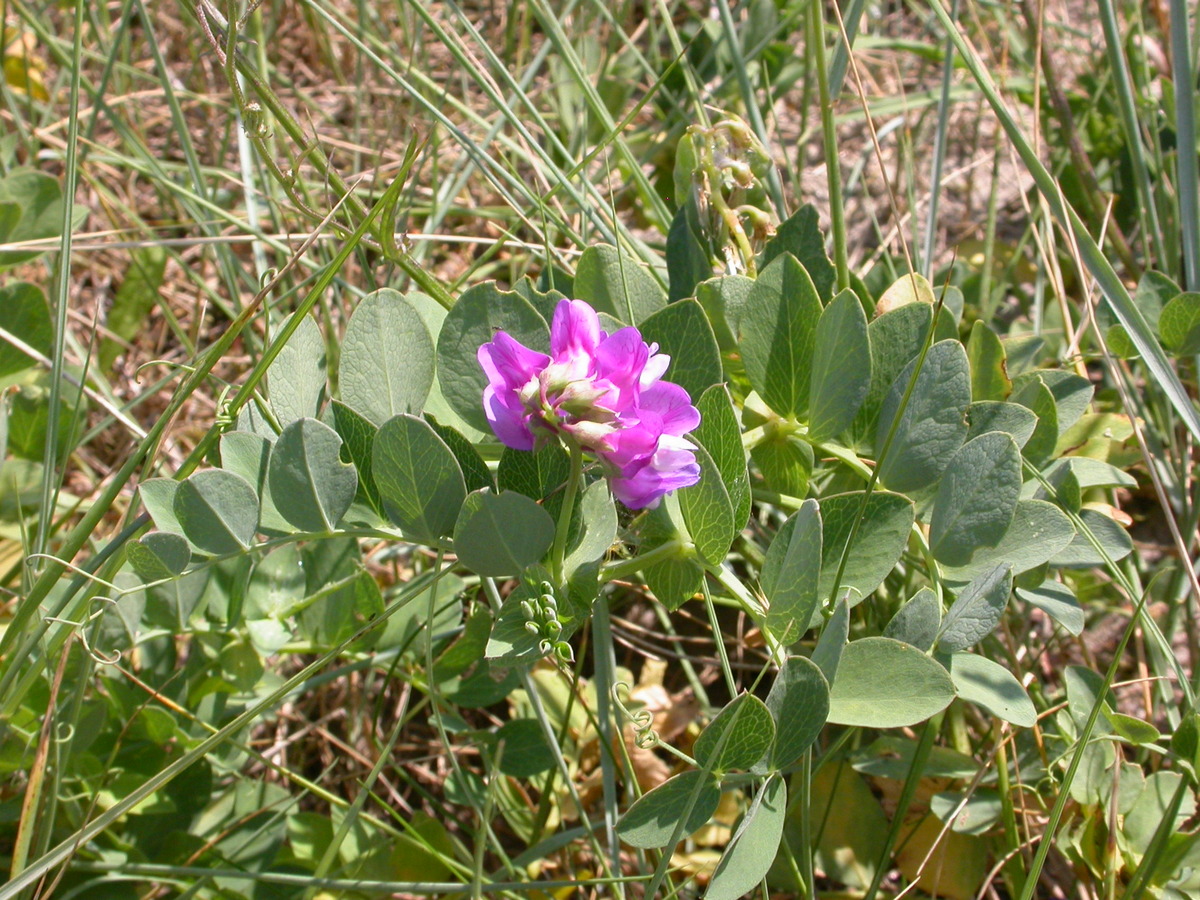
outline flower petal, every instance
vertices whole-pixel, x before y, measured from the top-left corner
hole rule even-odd
[[[535,438],[529,426],[529,413],[513,392],[499,393],[490,385],[483,391],[483,404],[486,418],[497,437],[504,445],[516,450],[533,450],[535,442]]]
[[[611,487],[615,496],[630,509],[652,508],[657,506],[662,497],[671,491],[690,486],[698,482],[701,474],[700,468],[695,459],[693,446],[685,439],[664,434],[660,440],[658,448],[650,458],[629,465],[619,474],[610,479]]]
[[[660,434],[681,436],[695,429],[700,424],[700,415],[698,409],[691,404],[690,397],[685,389],[671,382],[658,382],[641,392],[637,409],[642,422],[648,425],[652,414],[656,422]]]
[[[551,361],[549,356],[529,349],[502,330],[493,336],[493,341],[482,345],[477,352],[477,358],[490,383],[497,388],[517,389],[536,376]]]
[[[575,360],[585,356],[589,363],[601,339],[601,331],[598,316],[591,306],[583,301],[563,299],[557,305],[552,319],[550,343],[551,351],[556,361]]]

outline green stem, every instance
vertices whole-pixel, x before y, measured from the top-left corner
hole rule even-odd
[[[850,276],[845,225],[833,98],[831,94],[826,59],[824,8],[823,3],[810,3],[810,26],[809,43],[814,53],[828,185],[830,220],[837,280],[836,287],[840,291],[850,287]]]
[[[601,573],[601,581],[605,583],[624,578],[630,577],[655,564],[664,560],[678,557],[687,545],[681,539],[674,539],[665,542],[653,548],[630,559],[622,560],[604,567]]]
[[[889,870],[888,863],[895,848],[907,814],[942,722],[942,715],[938,714],[925,723],[920,739],[914,753],[885,841],[884,847],[878,858],[875,874],[862,900],[874,900],[883,879]]]
[[[567,541],[576,496],[582,472],[582,446],[572,441],[570,445],[570,467],[561,509],[559,513],[552,553],[552,574],[559,585],[565,585],[564,565]]]
[[[798,803],[799,819],[799,842],[800,856],[798,861],[801,874],[805,900],[816,900],[813,860],[813,841],[811,817],[811,788],[813,773],[813,752],[810,746],[801,757],[801,769],[798,782],[800,794]]]

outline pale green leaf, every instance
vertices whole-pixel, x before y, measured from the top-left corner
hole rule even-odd
[[[992,632],[998,624],[1006,608],[1012,589],[1012,572],[1010,564],[1002,563],[972,581],[961,590],[945,616],[938,637],[937,646],[940,651],[951,653],[966,649],[976,644]]]
[[[419,312],[411,306],[400,292],[385,287],[371,293],[361,299],[352,314],[342,342],[338,376],[342,402],[378,426],[399,413],[421,413],[434,379],[435,357],[433,341]]]
[[[787,792],[785,779],[776,773],[764,782],[718,863],[704,896],[706,900],[737,900],[753,890],[763,880],[774,861],[782,837],[787,811]]]
[[[496,494],[483,490],[468,495],[459,512],[454,530],[454,547],[459,560],[476,574],[487,577],[503,577],[516,575],[529,566],[541,560],[554,541],[555,523],[549,514],[532,499],[511,490]]]
[[[809,414],[809,427],[812,440],[819,441],[835,438],[851,426],[868,393],[871,380],[870,361],[871,355],[866,317],[861,304],[853,292],[847,290],[839,293],[822,312],[816,328],[810,387]]]
[[[932,648],[940,629],[942,616],[940,603],[934,591],[927,587],[923,587],[899,609],[884,629],[883,635],[909,644],[924,652],[928,652]]]
[[[766,622],[767,628],[779,643],[785,645],[793,643],[807,630],[822,599],[819,591],[821,567],[822,525],[817,501],[809,499],[784,524],[773,538],[760,574],[760,582],[768,604]]]
[[[272,500],[282,517],[301,531],[315,532],[331,532],[349,507],[357,491],[358,477],[353,465],[341,462],[342,439],[332,428],[315,419],[303,418],[294,421],[285,427],[271,450],[268,477]]]
[[[271,409],[280,428],[305,417],[318,418],[326,390],[326,375],[327,363],[325,342],[320,330],[311,316],[304,316],[295,330],[267,370],[267,382]],[[290,316],[280,326],[281,333],[292,320]]]
[[[599,244],[587,247],[581,255],[577,264],[574,283],[574,297],[589,303],[597,312],[604,312],[627,325],[637,325],[655,313],[667,307],[667,294],[639,262],[611,245]]]
[[[618,834],[622,841],[631,846],[642,849],[666,848],[677,831],[681,838],[695,831],[708,822],[719,804],[721,793],[719,785],[712,775],[698,770],[692,770],[672,777],[640,798],[623,816],[618,825]]]
[[[776,771],[790,766],[815,742],[826,722],[829,706],[829,689],[827,681],[816,663],[806,657],[792,656],[787,658],[777,674],[766,699],[765,704],[773,717],[776,725],[775,738],[769,757],[769,766]]]
[[[955,341],[943,341],[930,347],[906,403],[905,398],[918,360],[914,359],[896,378],[881,408],[875,446],[881,451],[895,422],[894,436],[879,469],[880,481],[892,490],[908,492],[934,484],[965,439],[967,431],[966,412],[971,401],[969,368],[963,345]]]
[[[955,690],[949,674],[936,661],[910,645],[884,637],[867,637],[848,643],[843,650],[835,678],[831,686],[829,721],[838,724],[877,728],[894,728],[914,725],[941,711],[954,699]]]
[[[432,543],[452,532],[460,508],[466,496],[465,481],[453,453],[426,422],[413,416],[401,415],[386,422],[375,437],[372,449],[373,469],[376,483],[387,515],[406,535],[417,541]]]
[[[932,510],[929,542],[934,558],[948,565],[966,565],[979,548],[996,547],[1011,524],[1021,490],[1022,480],[1020,452],[1011,436],[998,432],[989,432],[963,445],[954,455],[939,483]]]
[[[203,552],[218,555],[234,553],[249,548],[258,525],[258,498],[252,486],[242,476],[220,469],[196,472],[180,484],[173,497],[173,511],[187,538]]]
[[[1038,722],[1036,710],[1027,693],[1015,676],[1005,667],[983,656],[965,652],[956,652],[951,656],[950,673],[960,699],[974,704],[997,717],[1020,727],[1031,728]]]
[[[816,326],[823,309],[810,276],[793,256],[784,254],[760,272],[743,310],[740,322],[741,352],[748,378],[765,403],[780,416],[806,418]]]
[[[743,694],[729,702],[696,739],[693,752],[698,765],[712,771],[723,772],[733,769],[749,769],[767,753],[775,737],[775,724],[770,712],[764,703],[752,694]]]

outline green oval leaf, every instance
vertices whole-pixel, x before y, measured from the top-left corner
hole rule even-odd
[[[787,658],[777,675],[765,702],[775,722],[775,737],[769,758],[770,768],[777,770],[790,766],[815,742],[826,722],[829,708],[829,686],[819,667],[811,660],[804,657],[793,656]]]
[[[719,350],[712,328],[704,311],[695,299],[687,299],[675,302],[655,313],[641,323],[640,330],[647,343],[658,343],[661,350],[672,357],[665,379],[682,386],[692,398],[698,398],[706,389],[724,380]]]
[[[869,442],[874,436],[881,407],[893,383],[904,368],[920,351],[932,325],[932,308],[927,304],[908,304],[879,316],[871,321],[868,328],[871,355],[870,364],[871,379],[869,391],[854,424],[854,433]]]
[[[835,679],[843,650],[848,645],[850,601],[846,595],[835,604],[833,611],[822,630],[812,653],[812,660],[818,667],[830,685]]]
[[[780,416],[804,419],[807,415],[815,332],[822,309],[814,284],[804,268],[791,254],[784,254],[761,271],[750,293],[740,319],[742,359],[750,382],[766,404]]]
[[[771,746],[775,736],[774,720],[765,704],[752,694],[742,694],[726,705],[696,740],[693,750],[697,763],[702,767],[712,771],[723,772],[733,769],[748,769],[760,760]]]
[[[983,656],[964,652],[958,652],[951,655],[950,674],[961,700],[975,704],[995,716],[1020,727],[1031,728],[1037,723],[1036,709],[1022,685],[1007,668]]]
[[[837,437],[851,426],[869,391],[871,376],[870,364],[871,354],[866,316],[858,297],[850,290],[843,290],[822,313],[816,327],[809,400],[809,429],[812,440],[823,441]]]
[[[1003,563],[1011,564],[1015,576],[1045,563],[1070,544],[1075,535],[1075,529],[1067,515],[1049,502],[1038,500],[1021,500],[1017,504],[1011,525],[997,547],[978,551],[967,566],[956,568],[947,567],[944,573],[947,580],[958,583],[964,583]]]
[[[140,483],[138,490],[139,496],[153,520],[155,526],[161,531],[183,534],[183,529],[176,516],[174,509],[174,499],[181,482],[171,478],[152,478]]]
[[[898,610],[884,630],[884,636],[910,644],[923,652],[931,650],[939,632],[941,624],[941,606],[936,594],[930,588],[926,587],[921,589]]]
[[[939,483],[930,521],[930,548],[935,559],[950,565],[966,565],[979,548],[996,546],[1011,525],[1022,485],[1020,452],[1010,435],[991,431],[963,445],[955,454]]]
[[[739,533],[747,522],[751,506],[751,494],[746,456],[736,414],[728,389],[723,385],[714,385],[702,393],[695,404],[701,415],[701,423],[688,437],[703,446],[712,458],[720,474],[734,508],[734,526]]]
[[[374,440],[379,428],[363,415],[336,399],[331,405],[333,411],[335,428],[342,439],[347,452],[358,473],[359,491],[370,506],[381,515],[383,510],[377,487],[374,482],[372,453]]]
[[[742,275],[729,275],[706,280],[696,286],[695,297],[704,310],[712,327],[720,349],[724,353],[737,352],[738,347],[735,335],[739,329],[741,312],[755,281]]]
[[[549,514],[533,500],[517,492],[509,491],[496,494],[483,490],[468,495],[459,512],[454,530],[454,547],[459,560],[476,574],[487,577],[501,577],[517,575],[527,567],[540,561],[552,544],[555,536],[555,523]]]
[[[215,555],[235,553],[250,546],[257,528],[259,508],[258,498],[253,487],[242,477],[226,470],[214,469],[195,473],[180,484],[173,497],[173,511],[187,538],[200,550]]]
[[[555,753],[547,743],[545,734],[540,723],[531,717],[509,720],[497,730],[495,736],[502,749],[498,747],[500,754],[499,770],[508,775],[519,778],[529,778],[554,767],[556,759]]]
[[[302,318],[297,327],[268,368],[266,376],[271,409],[280,428],[300,418],[319,416],[326,388],[327,357],[325,344],[319,327],[312,317],[307,315]],[[290,315],[279,328],[281,333],[293,319]]]
[[[272,499],[279,512],[289,523],[302,531],[331,533],[352,502],[357,491],[358,479],[354,466],[341,461],[342,438],[332,428],[315,419],[302,418],[286,426],[271,450],[268,477]]]
[[[996,332],[978,319],[973,325],[966,345],[971,374],[972,398],[974,402],[989,401],[1005,401],[1011,392],[1012,383],[1008,376],[1004,346]]]
[[[462,472],[467,490],[494,489],[494,480],[485,462],[474,445],[453,427],[440,424],[437,419],[427,413],[425,418],[435,432],[446,444],[455,456]]]
[[[573,288],[575,298],[587,301],[597,312],[605,312],[624,324],[637,325],[657,312],[667,307],[667,294],[655,279],[637,260],[609,244],[596,244],[585,249],[578,260]]]
[[[41,289],[29,282],[10,282],[0,288],[0,327],[34,350],[49,358],[53,354],[54,328],[46,298]],[[5,378],[23,370],[37,365],[37,361],[22,350],[5,340],[0,340],[0,378]]]
[[[810,499],[804,502],[799,510],[785,522],[771,542],[760,575],[760,582],[768,603],[766,626],[779,643],[785,645],[793,643],[807,630],[822,599],[819,592],[821,567],[822,525],[817,501]]]
[[[969,366],[962,344],[950,339],[933,345],[928,352],[905,405],[905,396],[919,358],[911,361],[896,378],[881,409],[875,444],[878,452],[883,448],[894,421],[896,425],[891,445],[879,468],[879,480],[893,491],[908,492],[928,486],[939,478],[964,440],[967,432],[966,411],[971,401]]]
[[[1094,393],[1094,387],[1089,380],[1073,372],[1060,369],[1045,369],[1024,373],[1014,378],[1014,393],[1021,390],[1028,384],[1035,380],[1041,380],[1053,398],[1056,412],[1057,430],[1056,439],[1061,436],[1077,422],[1086,412]]]
[[[771,490],[793,497],[803,497],[807,492],[809,480],[813,469],[814,457],[812,445],[793,436],[777,431],[751,449],[751,458],[761,473],[766,486]]]
[[[867,637],[848,643],[843,650],[831,689],[829,719],[830,723],[877,728],[892,728],[914,725],[941,711],[955,698],[955,688],[948,672],[934,660],[910,645],[883,637]]]
[[[642,849],[653,849],[666,847],[678,830],[680,838],[690,834],[706,824],[716,810],[721,796],[719,784],[711,774],[697,770],[691,770],[671,778],[647,793],[634,803],[618,823],[618,836],[628,845]]]
[[[683,517],[701,559],[713,566],[719,565],[723,562],[731,544],[738,532],[734,519],[734,510],[720,473],[708,452],[701,446],[697,446],[695,452],[696,460],[702,470],[699,483],[678,491],[679,502]]]
[[[1022,600],[1040,609],[1061,625],[1069,633],[1077,637],[1082,633],[1085,623],[1084,612],[1070,587],[1057,581],[1047,580],[1035,588],[1026,589],[1018,587],[1015,594]]]
[[[419,542],[436,543],[438,539],[451,533],[466,495],[465,481],[454,454],[424,420],[408,415],[400,415],[385,423],[375,437],[372,448],[373,471],[385,513],[406,535]]]
[[[876,490],[870,496],[863,511],[862,492],[842,494],[820,499],[820,506],[823,531],[820,595],[823,600],[832,596],[837,570],[855,521],[861,513],[862,521],[848,556],[838,592],[839,596],[848,588],[853,589],[852,606],[876,590],[899,560],[906,546],[915,518],[913,503],[903,495]]]
[[[1079,512],[1081,530],[1069,545],[1050,560],[1053,566],[1065,568],[1088,568],[1105,565],[1110,561],[1118,561],[1132,552],[1132,539],[1122,526],[1108,516],[1094,509],[1086,508]]]
[[[1012,572],[1010,564],[1002,563],[990,571],[976,578],[960,591],[955,601],[947,613],[938,636],[937,646],[940,651],[951,653],[967,649],[982,640],[994,630],[1003,614],[1012,590]]]
[[[7,208],[13,211],[0,222],[0,243],[15,244],[55,237],[61,235],[63,220],[63,202],[62,189],[57,179],[32,167],[10,170],[0,181],[0,208]],[[30,250],[16,250],[0,252],[0,269],[5,269],[36,258],[47,251],[43,247]],[[72,210],[74,224],[81,224],[80,212],[84,207],[74,206]]]
[[[421,412],[432,386],[435,370],[435,354],[432,340],[420,314],[395,289],[385,288],[369,294],[359,301],[346,328],[342,344],[338,375],[342,401],[376,425],[380,425],[397,414]]]
[[[158,531],[146,533],[143,537],[127,546],[127,556],[135,571],[147,582],[171,578],[182,573],[190,561],[191,553],[187,540],[181,535],[169,532]]]
[[[296,529],[279,513],[271,495],[268,475],[270,456],[273,445],[266,437],[252,432],[239,430],[224,433],[221,437],[219,445],[222,468],[242,476],[254,487],[259,497],[259,530],[265,533],[290,534]]]
[[[836,276],[836,271],[825,250],[825,236],[821,231],[817,208],[808,202],[777,227],[774,235],[764,248],[760,268],[765,267],[782,254],[787,253],[795,257],[809,274],[819,297],[826,301],[831,295]]]
[[[787,796],[786,783],[782,776],[774,775],[764,782],[717,865],[705,895],[705,900],[737,900],[753,890],[763,880],[775,859],[783,833],[787,809]]]
[[[988,432],[1002,432],[1011,436],[1018,446],[1023,448],[1034,433],[1038,420],[1036,416],[1030,409],[1015,403],[983,400],[973,402],[968,408],[967,414],[969,423],[967,442]]]
[[[1165,346],[1175,354],[1181,356],[1200,354],[1200,293],[1194,292],[1182,293],[1170,300],[1162,310],[1158,323],[1158,329]]]

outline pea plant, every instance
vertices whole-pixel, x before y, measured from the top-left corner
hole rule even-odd
[[[966,706],[1018,732],[1037,723],[1037,706],[990,635],[1038,612],[1072,635],[1085,621],[1069,573],[1117,564],[1133,547],[1105,492],[1135,483],[1122,467],[1128,420],[1096,406],[1087,374],[1053,365],[1040,337],[1000,337],[985,321],[965,322],[961,288],[910,274],[873,287],[831,263],[811,206],[779,223],[767,201],[768,158],[742,122],[731,118],[683,137],[674,178],[682,203],[657,266],[608,243],[586,247],[572,273],[553,266],[511,285],[477,283],[454,297],[382,288],[360,297],[340,334],[301,311],[279,324],[264,381],[227,398],[205,465],[183,477],[143,480],[137,494],[152,522],[135,521],[110,584],[92,584],[82,633],[97,666],[136,653],[157,679],[156,696],[217,726],[186,731],[114,689],[153,745],[175,744],[152,779],[112,798],[91,836],[142,802],[187,803],[173,785],[255,759],[246,730],[334,662],[381,667],[425,696],[445,745],[483,747],[482,770],[455,760],[446,798],[478,810],[499,807],[532,848],[553,840],[554,823],[579,816],[602,881],[621,882],[624,854],[650,854],[647,896],[657,895],[680,843],[712,821],[725,797],[740,798],[742,812],[709,877],[706,898],[739,898],[765,880],[814,892],[814,852],[831,811],[814,800],[831,771],[864,789],[838,753],[866,729],[883,732],[905,772],[945,769],[933,740],[944,715]],[[734,675],[725,646],[717,646],[730,697],[685,744],[667,741],[630,698],[629,675],[616,667],[609,612],[633,593],[651,596],[664,616],[689,606],[712,622],[732,613],[749,622],[765,662],[748,678]],[[258,873],[288,862],[315,876],[398,877],[343,811],[333,818],[282,809],[288,839],[257,848]],[[956,838],[1013,811],[1003,784],[939,796],[934,807]],[[437,860],[444,877],[481,877],[434,822],[405,828],[405,840]],[[676,762],[673,776],[639,795],[619,734],[634,728],[638,744]],[[1051,778],[1108,725],[1088,715],[1061,720],[1061,759],[1023,759]],[[594,821],[580,804],[578,757],[586,733],[597,738],[604,808]],[[469,729],[464,715],[510,701],[510,718],[496,729]],[[513,791],[541,796],[533,821],[513,811]],[[1108,685],[1097,677],[1072,689],[1093,702]],[[902,815],[880,837],[884,859],[896,847]],[[289,656],[305,663],[286,679],[272,670]],[[43,856],[44,868],[72,851],[63,844]],[[913,803],[913,778],[898,805]]]

